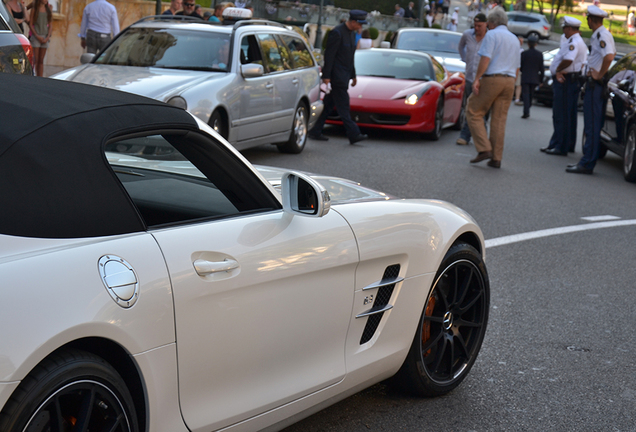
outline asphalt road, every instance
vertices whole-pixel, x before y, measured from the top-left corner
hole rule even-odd
[[[551,156],[539,152],[552,135],[551,108],[533,106],[530,119],[521,120],[522,106],[510,106],[505,147],[501,170],[468,163],[475,153],[474,146],[456,146],[457,131],[445,130],[439,142],[426,141],[415,135],[369,130],[370,139],[358,145],[350,146],[341,128],[328,128],[329,142],[310,141],[301,155],[280,155],[274,147],[262,147],[243,152],[251,162],[350,178],[398,197],[434,198],[449,201],[470,212],[482,228],[489,245],[485,254],[492,290],[489,328],[478,360],[465,382],[448,396],[432,399],[419,399],[399,393],[380,383],[289,427],[285,432],[338,431],[636,431],[636,340],[631,329],[636,328],[636,298],[635,293],[636,185],[623,181],[620,158],[612,153],[598,163],[593,176],[565,173],[566,164],[578,161],[581,149],[567,157]],[[529,233],[538,238],[526,239],[520,235]],[[511,243],[497,245],[502,237]],[[583,122],[579,117],[579,138]]]

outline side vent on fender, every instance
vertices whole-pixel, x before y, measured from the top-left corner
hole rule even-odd
[[[396,264],[387,267],[380,282],[375,283],[364,288],[363,290],[378,289],[373,306],[370,310],[356,316],[356,318],[360,318],[366,316],[368,317],[360,342],[361,345],[371,340],[377,329],[380,323],[384,313],[394,306],[388,303],[393,293],[396,284],[402,281],[403,278],[398,277],[400,270],[400,265]]]

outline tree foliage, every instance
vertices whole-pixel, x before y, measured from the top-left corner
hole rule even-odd
[[[395,12],[395,4],[398,3],[404,8],[408,7],[409,0],[338,0],[333,0],[334,5],[343,9],[360,9],[368,12],[376,10],[386,15],[393,15]],[[414,10],[419,11],[420,0],[412,0],[415,4]]]

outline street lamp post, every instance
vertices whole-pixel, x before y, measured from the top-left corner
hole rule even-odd
[[[322,37],[322,33],[321,29],[322,23],[322,15],[324,0],[320,0],[319,11],[315,40],[314,47],[318,49],[322,52],[322,43],[321,45]]]
[[[162,6],[162,1],[160,0],[156,0],[156,9],[155,13],[156,15],[160,15],[161,14]]]

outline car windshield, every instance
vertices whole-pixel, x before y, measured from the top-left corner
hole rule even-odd
[[[361,76],[371,76],[401,79],[420,80],[428,81],[434,78],[433,69],[430,60],[423,56],[404,53],[397,53],[393,51],[376,51],[372,49],[370,50],[362,50],[356,51],[355,57],[356,75]]]
[[[396,48],[401,49],[422,51],[425,52],[439,52],[452,53],[456,54],[458,51],[459,42],[461,38],[461,34],[438,32],[404,31],[399,35]]]
[[[96,64],[145,67],[153,67],[177,69],[215,71],[229,71],[229,34],[175,29],[145,28],[129,28],[114,41],[96,60]]]

